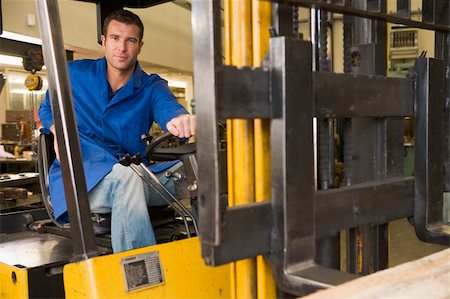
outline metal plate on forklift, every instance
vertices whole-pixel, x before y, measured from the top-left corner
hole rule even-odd
[[[23,268],[32,268],[46,265],[65,264],[69,261],[72,256],[72,241],[68,238],[47,233],[39,234],[41,233],[27,231],[11,234],[0,234],[0,263],[3,263],[7,265],[17,265]]]
[[[159,253],[157,251],[153,251],[147,253],[131,256],[121,259],[121,264],[124,277],[125,281],[126,291],[131,291],[143,288],[155,286],[160,285],[164,283],[164,279],[160,261]]]

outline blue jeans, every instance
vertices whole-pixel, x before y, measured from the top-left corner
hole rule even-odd
[[[93,189],[89,193],[90,208],[93,213],[111,213],[111,234],[113,253],[156,244],[156,240],[147,206],[151,206],[166,205],[167,203],[147,185],[143,181],[135,172],[131,167],[127,167],[118,163],[113,166],[112,171]],[[173,193],[173,181],[166,178],[163,171],[158,177],[165,186]],[[173,172],[183,164],[180,162],[166,170]]]

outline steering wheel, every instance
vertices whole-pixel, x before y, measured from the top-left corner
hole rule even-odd
[[[158,147],[161,143],[175,136],[169,132],[165,132],[165,133],[155,138],[148,134],[141,135],[141,139],[146,145],[145,156],[151,161],[169,161],[173,160],[178,159],[183,155],[195,153],[196,150],[195,143],[184,144],[171,148],[162,148]]]
[[[144,134],[141,135],[141,141],[145,143],[146,144],[146,148],[145,155],[147,157],[152,154],[155,148],[156,147],[163,142],[173,137],[174,137],[170,132],[166,132],[161,135],[155,138],[149,134],[148,133]]]

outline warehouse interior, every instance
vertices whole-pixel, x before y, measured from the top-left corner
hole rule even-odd
[[[445,0],[121,0],[0,0],[0,296],[6,298],[410,298],[450,298],[450,108],[450,3]],[[175,159],[183,161],[183,170],[166,176],[174,182],[175,192],[160,189],[169,204],[162,209],[149,209],[158,244],[113,254],[110,230],[99,233],[89,207],[76,129],[77,125],[65,66],[67,61],[102,58],[104,54],[100,41],[105,14],[123,7],[139,16],[145,26],[144,45],[137,61],[145,73],[161,75],[180,104],[197,119],[197,136],[181,141],[154,124],[147,133],[155,137],[146,143],[146,156],[151,163]],[[61,95],[59,106],[52,102],[59,146],[67,162],[62,167],[70,223],[59,224],[54,218],[48,183],[49,166],[54,163],[53,138],[43,133],[37,111],[47,92]],[[144,164],[136,154],[128,162],[128,166]]]

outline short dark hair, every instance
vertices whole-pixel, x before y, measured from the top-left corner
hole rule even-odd
[[[103,26],[103,35],[107,36],[107,31],[109,24],[112,20],[115,20],[119,22],[131,25],[136,25],[139,29],[140,30],[139,35],[139,41],[141,41],[143,37],[144,29],[143,23],[142,22],[140,18],[135,14],[130,11],[121,9],[120,10],[116,10],[111,13],[105,18]]]

